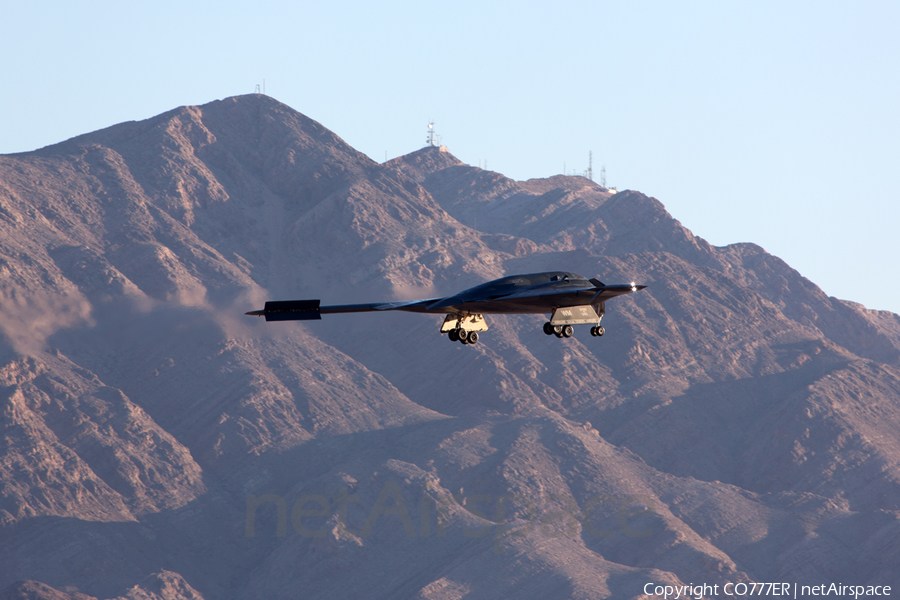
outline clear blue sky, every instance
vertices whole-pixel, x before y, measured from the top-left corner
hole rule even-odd
[[[3,91],[0,97],[0,153],[27,151],[120,122],[147,118],[173,108],[251,92],[265,81],[266,93],[320,122],[378,162],[421,148],[431,118],[450,151],[463,161],[521,179],[585,170],[592,150],[596,177],[604,164],[609,185],[638,190],[658,198],[687,228],[716,245],[751,241],[782,258],[833,296],[900,313],[900,22],[900,1],[612,2],[267,2],[37,2],[6,3],[0,21]]]

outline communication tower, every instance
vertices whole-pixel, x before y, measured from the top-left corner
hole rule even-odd
[[[606,182],[606,172],[605,165],[601,165],[600,178],[600,183],[601,187],[605,188],[607,187]]]
[[[437,137],[434,130],[434,122],[430,121],[428,125],[428,129],[426,143],[427,146],[439,146],[439,140],[435,138]]]
[[[592,158],[592,151],[589,151],[589,165],[587,171],[587,178],[591,181],[593,181]]]

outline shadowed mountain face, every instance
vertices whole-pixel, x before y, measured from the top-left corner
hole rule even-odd
[[[646,584],[755,581],[900,586],[895,560],[900,547],[900,317],[830,297],[779,259],[750,243],[715,248],[674,220],[659,201],[634,191],[612,193],[583,178],[561,176],[520,182],[467,165],[431,146],[379,166],[322,126],[266,96],[254,95],[178,109],[146,121],[121,124],[30,153],[0,157],[0,591],[0,598],[564,598],[640,597]],[[562,269],[611,283],[643,282],[648,289],[606,303],[606,336],[545,337],[540,315],[495,316],[476,346],[448,343],[437,316],[402,313],[327,315],[319,322],[268,323],[242,315],[267,300],[318,298],[331,304],[443,296],[500,276]]]

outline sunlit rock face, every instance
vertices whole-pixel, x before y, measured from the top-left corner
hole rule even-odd
[[[30,153],[0,157],[0,586],[0,598],[559,598],[628,598],[643,595],[646,585],[779,581],[899,585],[893,558],[900,552],[900,317],[825,296],[816,285],[753,243],[715,248],[682,226],[659,201],[635,191],[611,192],[583,178],[562,176],[521,182],[465,164],[434,146],[377,165],[315,121],[266,96],[252,95],[174,110],[152,119],[115,126]],[[639,282],[647,289],[607,302],[602,339],[578,325],[574,338],[544,336],[540,315],[492,316],[477,345],[449,344],[438,316],[403,313],[326,315],[322,321],[271,323],[243,315],[268,300],[319,298],[333,304],[446,296],[500,276],[562,270],[612,283]]]

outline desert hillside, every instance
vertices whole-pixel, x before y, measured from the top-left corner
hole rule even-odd
[[[124,123],[29,153],[0,157],[0,598],[83,599],[420,598],[641,598],[645,584],[758,581],[900,585],[900,317],[829,296],[783,261],[751,243],[716,248],[681,225],[658,200],[634,191],[613,193],[584,178],[560,176],[521,182],[465,164],[433,146],[377,165],[320,124],[265,95],[249,95],[171,111],[145,121]],[[449,344],[437,316],[402,313],[326,315],[322,321],[271,323],[243,315],[268,300],[319,298],[331,304],[445,296],[502,275],[565,270],[611,283],[642,282],[648,289],[607,302],[602,339],[581,328],[568,340],[543,335],[540,315],[490,316],[478,345]]]

